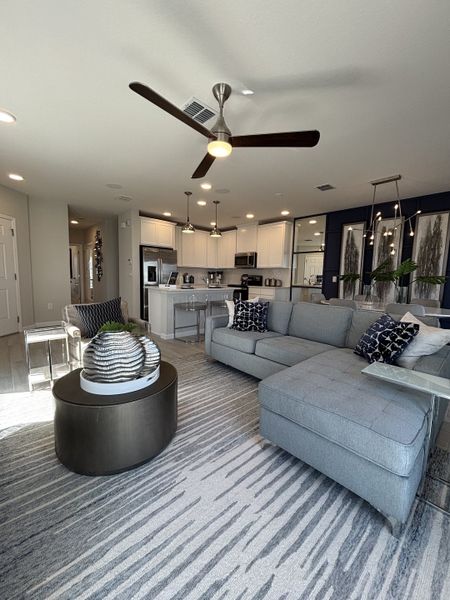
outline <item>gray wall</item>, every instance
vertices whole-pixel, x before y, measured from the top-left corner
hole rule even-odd
[[[69,235],[68,230],[68,209],[67,204],[47,200],[40,198],[32,197],[29,201],[30,229],[34,310],[35,321],[61,320],[63,306],[70,303]],[[48,308],[49,303],[52,307]]]
[[[119,268],[119,292],[121,297],[128,302],[130,316],[139,317],[140,311],[140,272],[139,257],[140,235],[140,222],[138,210],[132,209],[119,215],[118,224]]]
[[[33,305],[33,298],[31,268],[30,239],[29,228],[28,199],[26,195],[0,185],[0,214],[12,217],[16,219],[16,239],[18,255],[18,264],[20,291],[20,303],[21,309],[22,325],[28,325],[34,322]]]

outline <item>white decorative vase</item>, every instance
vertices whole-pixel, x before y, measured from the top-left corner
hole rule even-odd
[[[156,381],[159,375],[160,353],[158,346],[150,339],[145,336],[138,337],[126,331],[117,332],[101,332],[94,337],[85,350],[83,360],[84,367],[80,374],[80,385],[86,392],[102,394],[115,394],[140,389]]]

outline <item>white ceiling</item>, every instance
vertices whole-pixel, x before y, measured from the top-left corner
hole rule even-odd
[[[192,206],[192,221],[206,226],[213,218],[212,198],[220,199],[219,226],[245,222],[245,212],[252,211],[258,219],[274,218],[286,207],[297,217],[371,202],[369,181],[397,173],[404,175],[400,190],[404,197],[450,190],[450,68],[450,3],[439,0],[280,0],[228,0],[222,3],[205,0],[132,0],[117,2],[106,0],[2,0],[0,30],[0,105],[17,115],[15,126],[0,125],[0,183],[38,197],[44,196],[68,202],[76,214],[120,213],[131,206],[156,214],[169,210],[181,220],[184,216],[184,190],[191,189],[195,199],[208,199],[207,207]],[[179,106],[193,95],[215,107],[210,87],[217,81],[229,82],[235,90],[226,106],[226,120],[234,135],[319,128],[322,136],[315,149],[236,149],[228,159],[217,160],[206,179],[217,189],[230,189],[230,193],[203,192],[190,176],[205,153],[205,138],[128,90],[130,81],[142,81]],[[6,173],[18,172],[27,179],[21,183],[12,183]],[[314,186],[331,182],[337,190],[320,193]],[[244,86],[254,89],[255,95],[247,98],[238,93]],[[380,188],[380,200],[392,198],[392,189]],[[117,200],[119,194],[133,197],[131,204]],[[121,190],[108,189],[107,183],[121,184]]]

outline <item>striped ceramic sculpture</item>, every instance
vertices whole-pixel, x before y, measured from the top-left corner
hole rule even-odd
[[[84,352],[83,363],[84,367],[82,373],[83,378],[90,381],[100,383],[118,383],[131,381],[148,375],[159,367],[160,359],[160,351],[156,344],[145,336],[138,337],[126,331],[111,332],[107,331],[98,333],[91,341]]]

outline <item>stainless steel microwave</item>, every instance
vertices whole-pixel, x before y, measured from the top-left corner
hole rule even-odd
[[[247,253],[239,253],[235,254],[235,268],[244,268],[248,269],[257,267],[257,252],[249,252]]]

